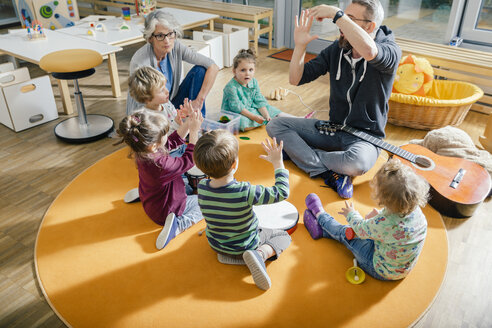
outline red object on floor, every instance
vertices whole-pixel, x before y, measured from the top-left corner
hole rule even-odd
[[[345,230],[345,235],[347,240],[351,240],[355,238],[355,234],[354,230],[350,227]]]

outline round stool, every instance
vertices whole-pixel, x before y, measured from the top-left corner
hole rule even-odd
[[[57,124],[54,130],[56,136],[61,139],[67,142],[74,142],[79,143],[92,141],[107,136],[114,126],[113,121],[110,117],[104,115],[94,114],[87,115],[83,101],[82,93],[79,88],[78,79],[90,76],[95,73],[95,67],[102,63],[103,60],[101,54],[95,51],[86,49],[72,49],[53,52],[46,55],[41,58],[39,65],[45,71],[50,72],[54,78],[61,80],[74,80],[74,93],[78,116],[69,118]]]

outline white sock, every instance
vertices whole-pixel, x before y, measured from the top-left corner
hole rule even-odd
[[[317,220],[319,220],[319,216],[325,212],[322,208],[318,213],[314,214]]]
[[[267,261],[266,260],[276,254],[273,248],[269,245],[263,244],[265,245],[260,246],[257,250],[259,252],[263,259],[263,261]]]

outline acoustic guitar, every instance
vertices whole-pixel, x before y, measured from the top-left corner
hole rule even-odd
[[[427,180],[430,186],[430,204],[443,215],[456,218],[463,218],[472,216],[475,210],[489,194],[491,187],[491,179],[489,173],[483,167],[478,164],[462,158],[448,157],[438,155],[426,148],[415,144],[409,144],[398,147],[385,142],[364,132],[345,125],[336,124],[326,121],[318,121],[315,125],[321,134],[332,134],[336,131],[344,131],[370,143],[377,147],[387,151],[400,159],[406,165],[413,168],[415,172]]]

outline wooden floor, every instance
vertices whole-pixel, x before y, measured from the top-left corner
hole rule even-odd
[[[18,133],[0,125],[0,327],[57,327],[64,326],[47,304],[36,279],[33,257],[36,234],[45,212],[62,189],[83,170],[105,156],[122,147],[113,145],[115,139],[106,138],[92,143],[76,145],[66,144],[56,139],[53,133],[54,125],[65,117],[61,116],[58,120]],[[488,201],[482,205],[473,217],[463,220],[444,218],[449,240],[449,262],[445,281],[433,305],[415,326],[420,327],[492,327],[492,281],[489,276],[492,268],[492,225],[491,221],[492,202]],[[79,80],[88,112],[106,114],[118,122],[124,117],[129,60],[140,44],[127,47],[117,55],[123,95],[120,99],[112,98],[106,63],[99,65],[94,76]],[[276,50],[268,51],[263,48],[260,52],[257,76],[264,94],[269,94],[270,90],[278,86],[286,87],[301,95],[305,103],[317,110],[327,109],[329,87],[326,76],[306,86],[294,87],[288,85],[288,62],[265,57]],[[387,141],[396,145],[401,145],[411,139],[421,139],[427,132],[387,125]],[[223,87],[232,76],[231,70],[226,68],[221,71],[207,101],[208,111],[217,111],[220,107]],[[471,111],[461,126],[478,145],[478,137],[484,129],[487,116]],[[309,112],[294,94],[289,94],[286,100],[271,103],[285,111],[297,115],[303,115]],[[29,67],[32,77],[44,74],[36,66],[20,63]],[[56,94],[58,109],[61,113],[61,102]],[[321,112],[319,117],[326,118],[327,112]]]

